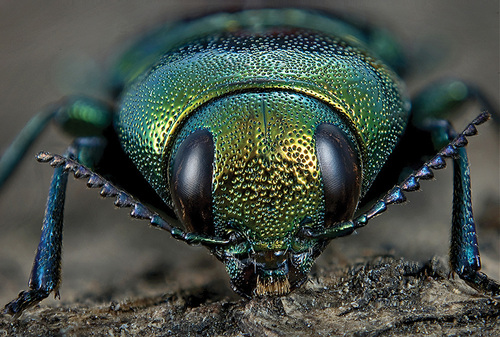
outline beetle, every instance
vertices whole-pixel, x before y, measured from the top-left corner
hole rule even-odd
[[[87,97],[70,97],[34,118],[0,161],[1,179],[5,180],[37,133],[48,121],[54,120],[65,130],[77,137],[64,156],[41,152],[37,159],[55,166],[41,239],[30,279],[30,289],[6,306],[6,312],[16,315],[59,289],[60,277],[62,212],[67,174],[72,171],[76,178],[86,178],[88,186],[100,188],[103,196],[116,197],[116,206],[132,208],[131,216],[149,220],[152,225],[168,231],[177,239],[207,246],[225,265],[235,290],[245,297],[286,294],[303,284],[315,259],[331,239],[349,234],[383,211],[387,205],[404,201],[403,191],[418,190],[418,180],[432,178],[432,169],[444,168],[444,158],[452,157],[456,170],[451,266],[461,277],[484,292],[498,293],[498,284],[479,272],[479,257],[470,205],[470,190],[465,146],[466,140],[489,115],[483,113],[458,135],[442,118],[456,105],[472,98],[491,110],[490,104],[474,88],[456,80],[438,83],[415,99],[411,108],[402,82],[393,70],[403,67],[400,53],[388,54],[377,48],[382,42],[398,49],[389,36],[373,34],[331,16],[312,11],[271,9],[219,14],[181,23],[173,28],[155,30],[126,52],[112,73],[110,85],[115,106]],[[429,161],[420,161],[430,149],[406,150],[411,137],[427,137],[439,151]],[[186,230],[175,227],[144,204],[146,203],[179,219]],[[393,172],[415,163],[422,166],[401,181],[395,181]],[[366,211],[354,213],[394,183],[398,184]]]

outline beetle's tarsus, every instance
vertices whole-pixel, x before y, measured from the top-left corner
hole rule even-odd
[[[5,307],[3,311],[4,314],[8,314],[14,317],[12,318],[17,318],[21,315],[23,311],[35,305],[44,299],[48,297],[49,292],[42,290],[33,290],[23,291],[19,293],[18,298],[8,303]]]
[[[479,271],[476,271],[471,273],[459,275],[465,282],[473,288],[484,294],[489,295],[495,297],[500,297],[500,283],[490,278],[485,274]]]

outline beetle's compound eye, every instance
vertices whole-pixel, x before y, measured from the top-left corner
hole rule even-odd
[[[214,231],[212,207],[212,179],[214,155],[214,145],[211,133],[207,130],[203,129],[191,133],[187,138],[183,140],[177,151],[173,160],[171,183],[170,188],[177,215],[189,231],[207,235],[213,235]]]
[[[316,134],[316,150],[322,177],[325,203],[325,224],[329,226],[336,222],[345,221],[352,217],[357,205],[359,199],[361,186],[361,168],[359,159],[357,155],[356,148],[344,132],[336,126],[324,123],[317,127]]]

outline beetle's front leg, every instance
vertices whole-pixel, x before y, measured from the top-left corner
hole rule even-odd
[[[500,295],[500,284],[496,281],[491,279],[480,271],[481,265],[475,225],[472,208],[469,163],[465,148],[459,148],[453,161],[454,175],[454,184],[450,262],[452,272],[457,274],[471,286],[483,292],[496,296]],[[491,110],[492,105],[474,88],[468,86],[464,83],[459,81],[448,81],[437,84],[417,97],[413,110],[414,115],[413,122],[417,127],[431,132],[432,140],[436,148],[440,148],[456,136],[456,132],[447,121],[438,118],[444,117],[458,105],[469,99],[476,99],[484,108],[488,109],[496,117],[495,112]]]
[[[48,199],[42,228],[42,232],[30,277],[29,282],[29,286],[30,290],[22,291],[17,298],[6,305],[5,312],[15,316],[16,317],[26,309],[36,304],[47,297],[53,290],[57,298],[60,281],[60,273],[63,220],[63,212],[65,199],[65,195],[68,173],[63,171],[63,167],[58,167],[54,171],[50,187]]]
[[[483,292],[496,296],[500,295],[500,284],[486,276],[484,273],[480,272],[481,265],[475,225],[473,217],[472,208],[469,166],[465,149],[461,148],[459,151],[459,157],[453,160],[454,176],[453,175],[454,184],[451,243],[450,252],[450,264],[452,271],[456,273],[471,286]]]
[[[63,215],[66,191],[66,187],[68,178],[68,173],[63,165],[55,168],[51,182],[43,223],[41,236],[31,273],[29,280],[29,290],[21,292],[16,299],[6,305],[4,312],[17,317],[26,309],[36,304],[47,297],[54,291],[55,297],[59,297],[58,289],[61,281],[61,257],[63,222]],[[91,161],[100,157],[106,141],[101,137],[78,138],[68,149],[65,156],[69,158],[80,158]],[[93,156],[97,158],[90,158]]]

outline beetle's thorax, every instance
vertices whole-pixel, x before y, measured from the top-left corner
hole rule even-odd
[[[250,91],[290,91],[313,97],[341,111],[347,123],[357,134],[365,170],[363,178],[363,191],[367,190],[395,144],[404,127],[408,114],[408,106],[402,101],[397,77],[381,63],[376,61],[361,49],[357,49],[333,36],[324,35],[305,30],[271,27],[267,30],[256,32],[250,31],[223,32],[193,40],[166,53],[162,59],[141,77],[136,78],[123,93],[116,125],[122,145],[140,171],[161,197],[168,203],[171,196],[165,191],[165,165],[179,130],[193,114],[211,101]],[[225,117],[216,114],[216,119]]]

